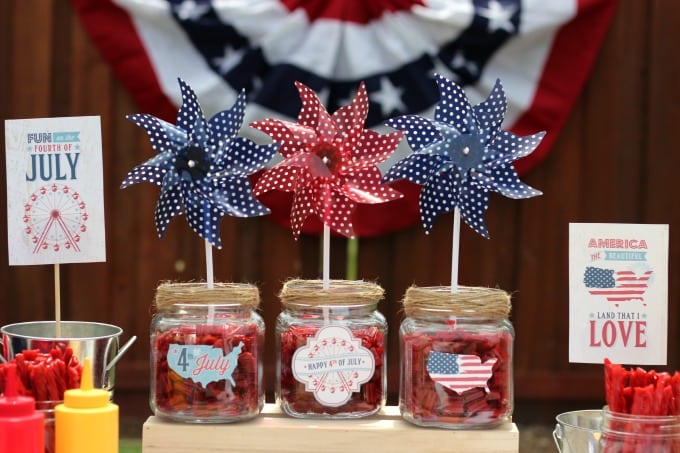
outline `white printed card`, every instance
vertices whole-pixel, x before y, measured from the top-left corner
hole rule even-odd
[[[592,363],[603,363],[606,357],[615,363],[633,365],[665,365],[667,360],[668,300],[668,267],[669,225],[571,223],[569,234],[569,280],[570,284],[569,337],[569,362]]]
[[[105,261],[105,231],[100,118],[95,116],[5,120],[7,184],[7,212],[9,265],[49,264]]]

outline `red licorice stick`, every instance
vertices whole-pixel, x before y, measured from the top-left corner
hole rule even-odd
[[[407,385],[403,386],[401,398],[403,407],[413,418],[424,423],[467,424],[473,425],[494,423],[503,419],[510,414],[512,401],[510,373],[512,364],[509,354],[512,349],[512,336],[509,332],[491,333],[472,333],[459,330],[451,330],[432,333],[417,332],[406,334],[403,339],[405,357],[411,357],[408,361],[402,360],[402,372]],[[459,394],[434,382],[430,377],[426,367],[428,355],[432,351],[447,353],[479,356],[482,363],[493,358],[497,360],[493,367],[491,376],[487,383],[489,392],[482,388],[473,388]]]
[[[15,363],[20,383],[18,388],[19,394],[32,397],[37,401],[62,401],[65,389],[79,388],[82,367],[71,349],[67,347],[63,352],[58,348],[54,348],[48,353],[44,353],[37,350],[25,350],[18,354],[8,363]],[[4,391],[6,371],[6,364],[0,364],[0,392]]]
[[[257,355],[258,351],[258,332],[256,324],[242,326],[220,325],[191,325],[174,328],[156,334],[154,345],[155,369],[155,404],[157,410],[166,415],[181,415],[196,418],[231,418],[259,412],[260,399]],[[226,355],[240,343],[244,343],[232,375],[235,385],[231,385],[226,379],[209,383],[205,386],[190,379],[181,377],[169,367],[167,357],[170,344],[191,345],[208,345],[215,348],[221,348]]]
[[[673,375],[665,372],[648,371],[639,367],[627,369],[618,364],[613,364],[609,359],[605,359],[604,366],[605,399],[611,412],[622,414],[659,417],[680,415],[680,373],[676,371]],[[611,420],[610,431],[635,433],[639,435],[618,438],[605,436],[603,453],[666,452],[680,453],[680,440],[676,437],[660,437],[644,436],[644,434],[660,434],[658,426],[640,421],[625,421]]]
[[[381,406],[384,398],[383,377],[385,339],[382,331],[376,327],[350,329],[354,338],[361,339],[362,346],[371,351],[375,364],[374,374],[369,381],[362,384],[359,392],[354,392],[346,403],[340,406],[332,407],[321,404],[315,398],[313,393],[305,389],[305,384],[297,381],[293,375],[292,366],[293,356],[297,349],[307,344],[307,338],[314,337],[321,327],[317,326],[292,326],[286,331],[281,333],[280,371],[280,400],[294,412],[298,414],[327,414],[331,415],[357,413],[369,413],[377,411]]]
[[[25,350],[18,354],[8,363],[15,363],[18,377],[18,394],[33,397],[39,409],[51,409],[63,399],[65,390],[79,388],[82,369],[77,357],[73,355],[73,351],[69,346],[63,349],[57,348],[52,348],[48,354],[37,350]],[[45,418],[45,453],[54,453],[54,420]],[[0,364],[0,392],[4,393],[7,371],[7,364]]]

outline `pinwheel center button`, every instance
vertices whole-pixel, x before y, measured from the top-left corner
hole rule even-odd
[[[334,173],[342,166],[342,152],[336,145],[325,142],[315,144],[310,151],[317,155],[329,170]]]
[[[453,163],[463,169],[471,169],[483,163],[484,145],[479,135],[475,134],[463,134],[456,136],[451,136],[446,139],[447,154],[449,154]]]
[[[182,176],[186,180],[199,180],[205,177],[207,174],[209,167],[208,163],[205,158],[205,153],[203,149],[194,145],[189,145],[177,158],[176,165],[176,169]]]

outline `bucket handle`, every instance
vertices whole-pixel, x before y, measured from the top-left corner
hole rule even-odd
[[[135,341],[137,337],[133,335],[118,352],[105,368],[105,371],[108,372],[120,359],[123,355],[132,345]],[[0,352],[0,362],[7,363],[6,358]]]
[[[561,447],[563,438],[562,435],[562,431],[561,427],[558,423],[552,432],[552,434],[555,444],[556,445],[559,452],[562,453],[562,449]]]
[[[136,336],[132,336],[120,349],[118,352],[108,364],[105,368],[105,372],[108,372],[120,359],[123,355],[135,341],[137,337]]]

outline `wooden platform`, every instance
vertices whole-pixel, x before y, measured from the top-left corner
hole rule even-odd
[[[260,416],[251,421],[233,424],[202,425],[175,423],[152,416],[143,424],[143,453],[193,453],[201,451],[239,453],[244,452],[306,452],[345,453],[351,451],[402,453],[426,452],[431,453],[449,453],[453,451],[460,453],[517,453],[519,448],[519,433],[515,423],[508,423],[490,430],[450,430],[418,427],[402,420],[397,406],[387,406],[376,416],[355,420],[309,420],[292,418],[284,414],[273,404],[267,404]]]

